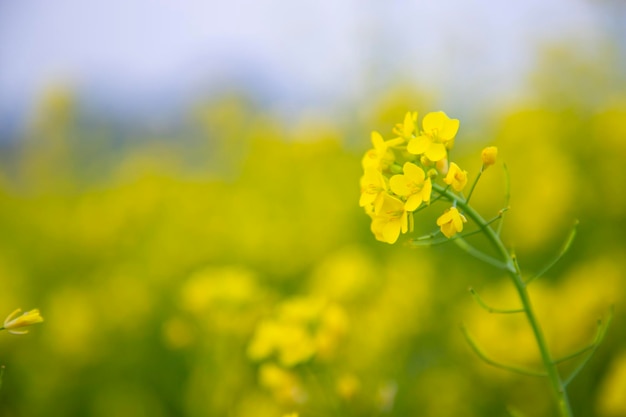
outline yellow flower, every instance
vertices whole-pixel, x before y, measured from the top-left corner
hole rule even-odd
[[[254,360],[261,360],[270,356],[276,353],[281,364],[286,367],[292,367],[299,363],[306,362],[316,353],[315,342],[304,326],[297,323],[287,323],[268,320],[260,324],[256,331],[253,339],[251,343],[248,347],[248,357]]]
[[[386,191],[386,184],[384,176],[376,169],[370,167],[365,169],[364,175],[361,179],[361,195],[359,203],[360,207],[365,207],[372,204],[377,208],[382,202],[382,193]]]
[[[416,165],[407,161],[403,167],[404,174],[396,175],[390,178],[389,186],[394,193],[406,199],[405,209],[411,212],[415,210],[420,206],[422,202],[429,203],[432,189],[432,184],[430,178],[426,178],[424,171]]]
[[[452,207],[437,219],[437,225],[440,226],[441,231],[447,238],[451,238],[453,236],[458,232],[461,232],[463,229],[463,223],[467,222],[466,218],[460,213],[456,207]]]
[[[408,214],[402,201],[388,194],[384,194],[382,203],[379,212],[374,214],[371,225],[371,229],[377,240],[392,244],[396,242],[401,232],[405,234],[408,230]]]
[[[486,168],[494,164],[495,164],[496,159],[498,151],[497,147],[493,146],[491,146],[483,149],[481,156],[483,164],[483,167]]]
[[[405,116],[403,124],[398,124],[392,131],[397,135],[404,141],[409,141],[414,137],[414,133],[416,129],[417,116],[417,112],[407,112]]]
[[[447,174],[444,180],[445,183],[452,186],[455,191],[462,191],[467,183],[467,171],[462,171],[456,163],[452,162],[449,169]]]
[[[422,122],[423,131],[421,135],[416,138],[410,140],[407,146],[408,152],[417,155],[423,154],[430,160],[435,162],[445,158],[447,155],[447,150],[452,147],[454,138],[458,131],[459,127],[459,120],[455,119],[450,119],[443,111],[427,113]]]
[[[260,366],[259,371],[259,382],[261,386],[269,390],[279,402],[292,404],[295,403],[303,403],[306,399],[307,395],[303,389],[299,380],[295,374],[272,363],[267,363]]]
[[[21,315],[18,314],[23,310],[18,308],[9,315],[5,320],[0,330],[5,329],[10,333],[15,334],[24,334],[28,333],[28,330],[14,330],[16,329],[33,325],[44,321],[40,314],[39,309],[34,309],[30,311],[25,312]]]
[[[398,144],[403,140],[401,139],[396,139],[388,141],[385,141],[380,133],[373,131],[371,134],[372,143],[374,148],[367,151],[362,160],[362,165],[365,170],[369,168],[374,168],[380,171],[386,170],[394,161],[394,156],[389,148]]]

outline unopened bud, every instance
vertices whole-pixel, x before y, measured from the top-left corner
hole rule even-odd
[[[496,146],[491,146],[483,149],[481,156],[483,164],[483,167],[486,168],[494,164],[496,160],[497,155],[498,151]]]

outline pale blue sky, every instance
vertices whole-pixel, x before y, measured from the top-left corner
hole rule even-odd
[[[511,98],[523,94],[524,80],[542,44],[572,40],[587,48],[607,38],[606,18],[591,0],[527,0],[509,1],[475,0],[386,1],[378,0],[232,0],[225,2],[209,0],[118,0],[96,1],[74,0],[0,0],[0,123],[9,121],[15,115],[28,113],[43,88],[60,83],[74,86],[82,95],[131,109],[149,103],[181,100],[199,90],[210,91],[226,83],[244,84],[259,89],[276,109],[289,111],[332,107],[331,103],[349,102],[390,86],[397,77],[408,78],[427,89],[441,93],[443,102],[458,97],[495,104],[504,96]]]

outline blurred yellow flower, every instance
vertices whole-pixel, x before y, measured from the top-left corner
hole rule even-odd
[[[268,357],[276,353],[281,364],[286,367],[290,367],[308,360],[315,354],[316,350],[315,343],[304,327],[294,323],[282,323],[277,321],[269,320],[260,324],[251,343],[248,348],[248,356],[254,360],[260,360]]]
[[[403,167],[404,174],[395,175],[389,179],[389,186],[394,193],[406,199],[405,207],[406,211],[414,211],[424,202],[429,204],[432,185],[430,178],[426,178],[423,169],[412,163],[406,162]]]
[[[44,321],[40,314],[39,309],[34,309],[30,311],[25,312],[21,315],[18,314],[23,310],[18,308],[9,315],[5,320],[0,330],[6,329],[10,333],[18,335],[28,333],[28,330],[14,330],[16,329],[33,325]]]
[[[269,363],[262,365],[259,369],[259,379],[260,385],[267,389],[269,389],[277,400],[284,403],[302,403],[306,400],[307,396],[300,383],[296,375],[289,371],[281,368],[274,364]]]
[[[496,160],[498,151],[497,147],[493,146],[491,146],[483,149],[481,155],[482,160],[483,164],[483,167],[486,168],[494,164]]]
[[[443,111],[429,113],[423,118],[422,125],[423,129],[420,136],[410,140],[407,147],[408,152],[417,155],[423,154],[432,161],[438,161],[447,157],[447,149],[451,149],[455,137],[458,131],[460,123],[458,119],[450,119]]]
[[[461,232],[463,229],[463,223],[467,222],[466,218],[460,213],[456,207],[452,207],[437,219],[437,225],[440,226],[441,231],[446,237],[450,238],[456,234],[457,232]]]
[[[382,204],[378,213],[374,213],[371,225],[371,229],[377,240],[392,244],[396,242],[401,232],[405,234],[408,230],[408,215],[403,202],[396,198],[384,193]]]
[[[338,306],[316,298],[301,298],[297,297],[286,301],[279,306],[275,317],[262,321],[257,327],[248,348],[247,353],[249,358],[256,361],[263,360],[275,355],[280,365],[288,368],[310,360],[316,355],[327,357],[331,356],[348,326],[348,320],[343,310]]]
[[[352,374],[344,374],[337,379],[336,385],[336,389],[339,396],[344,399],[348,400],[354,397],[361,387],[361,382],[358,377]]]
[[[467,171],[462,171],[456,163],[452,162],[450,165],[448,172],[444,180],[445,183],[452,186],[455,191],[462,191],[468,181],[467,176]]]

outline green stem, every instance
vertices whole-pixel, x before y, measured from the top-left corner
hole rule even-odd
[[[526,285],[513,257],[509,252],[499,236],[487,223],[479,213],[458,196],[437,184],[433,184],[433,189],[447,199],[456,203],[461,210],[478,225],[488,239],[501,256],[504,262],[504,268],[512,280],[517,292],[529,323],[532,329],[541,357],[546,372],[559,408],[559,416],[564,417],[573,417],[564,382],[561,377],[549,350],[548,345],[532,305]]]
[[[466,199],[466,203],[469,203],[469,201],[479,180],[482,175],[484,167],[485,166],[481,166],[481,168],[476,177],[471,187],[467,197]]]

